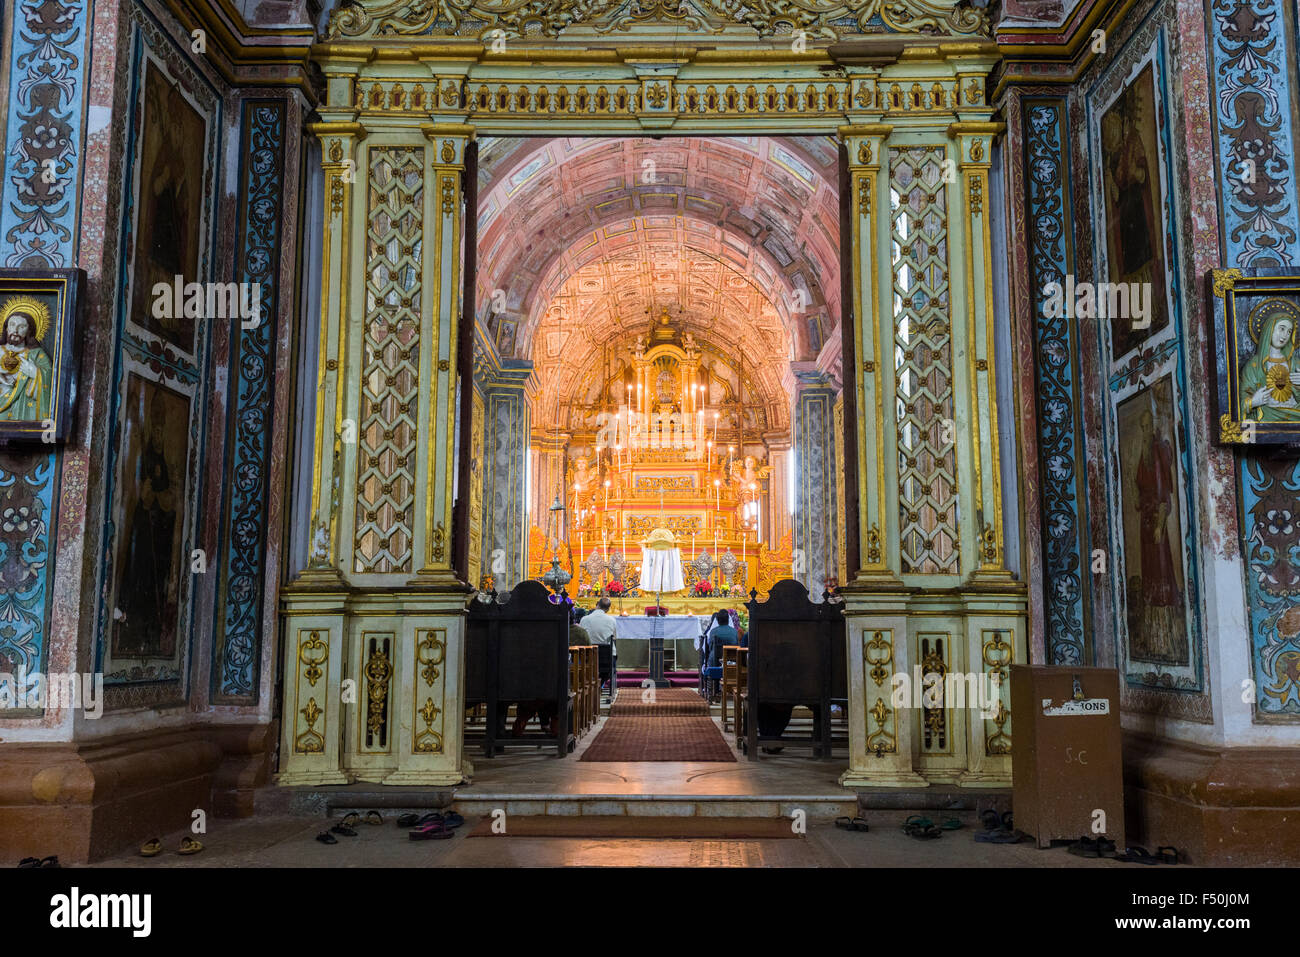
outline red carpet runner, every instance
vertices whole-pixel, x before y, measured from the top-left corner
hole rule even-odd
[[[736,762],[735,757],[709,713],[708,705],[694,690],[678,688],[656,689],[653,699],[640,689],[622,689],[611,708],[611,713],[601,730],[579,760],[593,762],[674,761],[687,762]]]

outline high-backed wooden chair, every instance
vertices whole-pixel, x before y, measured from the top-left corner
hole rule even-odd
[[[746,688],[741,695],[741,716],[745,748],[751,760],[758,760],[760,747],[771,745],[811,747],[817,756],[830,756],[832,744],[830,709],[832,701],[847,701],[847,651],[845,621],[841,604],[824,601],[815,604],[802,584],[788,579],[775,583],[766,602],[757,602],[757,592],[750,592]],[[817,732],[811,735],[791,734],[788,729],[780,735],[760,735],[758,716],[761,707],[793,707],[802,705],[813,711]]]
[[[561,758],[573,747],[573,698],[569,684],[568,606],[551,603],[549,590],[539,582],[525,580],[504,597],[489,592],[485,602],[480,594],[469,602],[467,621],[466,660],[466,702],[486,704],[487,720],[482,740],[485,754],[491,757],[510,744],[553,744]],[[557,733],[551,736],[544,727],[540,734],[514,738],[505,736],[503,725],[510,703],[540,702],[553,705],[557,718]]]

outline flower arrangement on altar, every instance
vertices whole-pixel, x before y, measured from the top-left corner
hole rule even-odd
[[[732,583],[726,590],[726,595],[730,597],[738,597],[743,598],[747,597],[744,586],[738,583]]]
[[[699,579],[695,584],[692,590],[693,594],[697,597],[708,597],[712,595],[714,590],[711,582],[706,579]]]
[[[620,597],[624,595],[625,591],[622,581],[612,580],[605,586],[605,595],[612,597]]]

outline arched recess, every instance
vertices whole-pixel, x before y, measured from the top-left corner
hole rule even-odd
[[[849,620],[850,754],[847,785],[1008,784],[1011,725],[1003,710],[992,718],[944,705],[934,714],[891,706],[891,678],[922,664],[989,674],[1024,656],[1024,593],[1005,568],[997,450],[989,227],[991,150],[998,132],[985,91],[997,50],[978,41],[911,35],[896,43],[794,56],[779,42],[758,56],[748,33],[733,48],[683,49],[656,33],[657,51],[596,39],[521,40],[504,56],[464,38],[412,39],[410,23],[356,17],[339,26],[351,39],[314,47],[328,91],[312,131],[321,138],[325,217],[310,568],[281,592],[285,629],[283,783],[322,784],[362,778],[392,783],[455,784],[472,772],[460,739],[466,584],[455,575],[452,515],[472,490],[466,467],[476,420],[457,401],[471,386],[475,305],[462,300],[460,280],[474,223],[463,211],[467,149],[472,139],[549,131],[557,137],[737,137],[838,135],[841,150],[843,387],[811,359],[790,370],[800,392],[794,432],[810,437],[799,457],[820,456],[816,481],[846,474],[857,543],[844,593]],[[397,567],[377,571],[357,552],[356,529],[378,521],[381,540],[392,530],[372,503],[393,494],[411,541]],[[365,743],[363,710],[340,699],[342,678],[374,674],[374,683],[357,698],[394,719],[388,749]],[[556,251],[537,246],[526,256],[481,265],[499,275],[545,272]],[[528,361],[495,353],[495,330],[487,329],[479,360],[504,374],[529,378]],[[811,437],[833,434],[840,402],[854,445],[842,464]],[[388,288],[376,268],[384,260],[418,278],[419,311],[414,310],[414,287]],[[953,470],[953,482],[927,489],[917,463],[940,459]],[[929,511],[950,510],[950,551],[934,549]],[[945,364],[941,402],[924,392],[931,359]],[[526,319],[523,289],[502,309]],[[393,670],[372,669],[383,637]],[[615,195],[652,195],[624,178]],[[410,482],[387,482],[396,467],[411,471]],[[403,317],[398,339],[385,311]],[[521,66],[520,46],[539,55]],[[545,222],[544,196],[530,200]]]

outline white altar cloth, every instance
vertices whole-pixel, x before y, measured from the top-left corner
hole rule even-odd
[[[679,639],[694,640],[700,633],[701,617],[689,615],[686,616],[644,617],[616,617],[616,639],[648,640],[653,637],[672,640]]]

